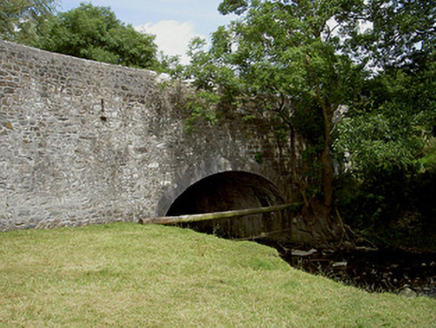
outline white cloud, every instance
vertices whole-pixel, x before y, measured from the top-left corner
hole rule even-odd
[[[189,64],[189,58],[186,54],[190,42],[194,37],[198,37],[206,38],[206,37],[195,32],[195,25],[189,22],[178,22],[174,20],[164,20],[154,24],[150,23],[140,26],[134,27],[137,31],[146,33],[156,35],[155,43],[157,44],[159,51],[163,51],[164,54],[173,56],[174,55],[180,56],[182,64]]]

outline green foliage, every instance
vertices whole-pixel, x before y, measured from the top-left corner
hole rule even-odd
[[[198,126],[199,120],[208,123],[206,124],[215,125],[217,118],[217,114],[215,110],[215,106],[219,103],[220,97],[216,94],[208,92],[197,92],[195,95],[190,97],[187,102],[186,107],[190,110],[191,114],[186,121],[185,129],[188,134],[193,132],[198,131]]]
[[[338,179],[336,203],[349,219],[361,227],[361,223],[376,229],[378,225],[388,226],[408,211],[424,213],[420,218],[425,222],[432,212],[413,198],[422,175],[433,171],[435,165],[436,93],[435,8],[431,1],[383,0],[286,1],[224,0],[219,7],[220,13],[240,15],[238,19],[226,27],[220,27],[213,35],[211,48],[204,51],[205,41],[195,39],[191,49],[191,64],[184,72],[188,78],[194,78],[194,84],[200,93],[217,94],[222,98],[215,101],[233,105],[234,110],[245,114],[245,120],[257,117],[270,120],[280,137],[295,135],[303,137],[304,149],[301,154],[302,162],[294,168],[293,180],[304,197],[322,196],[327,207],[331,204],[333,177],[331,156],[335,156]],[[195,110],[196,114],[209,113],[208,102],[201,102],[202,110]],[[338,113],[342,108],[347,108],[346,112]]]
[[[260,152],[257,152],[255,155],[255,159],[257,163],[262,164],[264,163],[264,153]]]
[[[422,135],[426,132],[428,116],[421,112],[414,113],[403,103],[387,102],[375,110],[358,115],[352,118],[347,118],[342,121],[339,127],[339,136],[334,146],[338,152],[349,152],[350,155],[348,160],[352,165],[353,171],[357,174],[368,174],[375,170],[384,170],[388,171],[396,168],[406,169],[410,167],[417,167],[419,161],[419,157],[422,153],[425,141]]]
[[[384,169],[372,170],[371,175],[364,175],[361,180],[349,175],[343,176],[336,182],[336,205],[347,224],[365,234],[368,239],[372,239],[376,243],[383,242],[392,246],[413,247],[422,247],[436,249],[436,222],[434,218],[436,214],[436,208],[434,204],[434,196],[436,192],[436,171],[427,171],[416,175],[412,169],[407,170],[396,168],[389,170]]]
[[[154,68],[156,72],[161,73],[168,73],[174,75],[172,76],[176,76],[180,74],[180,70],[182,70],[182,66],[180,63],[180,57],[178,56],[173,56],[167,55],[160,51],[158,55],[158,62],[159,64]]]
[[[369,0],[364,3],[359,19],[361,23],[365,21],[372,27],[363,34],[357,27],[346,44],[353,53],[359,53],[361,58],[365,58],[367,63],[371,66],[376,65],[382,69],[390,66],[401,67],[407,66],[416,61],[421,57],[425,57],[434,52],[434,48],[436,40],[435,26],[436,14],[436,8],[433,0],[417,0],[413,1],[405,0]]]
[[[423,169],[426,171],[431,170],[436,172],[436,138],[432,138],[427,144],[425,148],[424,149],[424,156],[418,159],[418,161]]]
[[[361,62],[372,77],[363,80],[362,91],[350,105],[350,110],[338,126],[339,133],[334,145],[337,154],[347,154],[345,171],[337,186],[337,204],[348,223],[384,238],[391,239],[395,236],[406,238],[407,233],[416,239],[417,233],[430,235],[436,228],[434,218],[436,211],[434,204],[428,197],[435,192],[434,160],[434,134],[436,123],[435,36],[435,7],[431,1],[421,0],[411,2],[400,0],[391,1],[371,0],[363,4],[360,16],[361,22],[366,21],[370,28],[364,33],[356,26],[344,44],[343,51],[355,60]],[[409,220],[412,216],[415,220],[414,226],[419,230],[413,230],[412,224],[403,229],[399,223]]]
[[[157,48],[154,42],[154,36],[140,33],[134,30],[131,25],[126,25],[118,20],[113,12],[107,7],[100,7],[82,3],[79,7],[64,13],[59,13],[49,21],[48,30],[38,45],[42,49],[83,58],[120,65],[142,68],[152,68],[156,66],[156,54]]]
[[[372,0],[365,3],[361,13],[361,19],[373,26],[364,33],[357,28],[352,31],[351,38],[347,40],[343,49],[354,56],[355,60],[360,60],[375,76],[365,82],[364,91],[354,103],[348,116],[339,126],[339,138],[336,144],[338,151],[351,153],[349,159],[356,174],[370,174],[372,169],[389,171],[395,167],[407,171],[412,168],[416,170],[426,170],[428,165],[424,159],[432,137],[432,131],[436,125],[436,81],[435,50],[436,40],[434,32],[436,10],[431,1],[421,0],[411,2],[400,0],[391,1],[379,0]]]
[[[300,179],[321,185],[311,189],[321,191],[327,207],[331,205],[331,191],[332,175],[330,154],[332,122],[332,117],[339,105],[348,103],[356,92],[355,80],[360,78],[360,68],[354,65],[349,58],[338,53],[339,39],[331,33],[331,26],[327,23],[342,14],[345,1],[301,1],[297,2],[285,1],[240,1],[226,0],[218,8],[223,14],[234,13],[242,16],[227,27],[220,27],[213,35],[210,51],[203,50],[204,44],[199,40],[194,41],[191,51],[191,64],[186,71],[187,77],[195,77],[194,84],[199,90],[220,95],[224,101],[233,105],[235,109],[249,117],[259,116],[268,118],[281,136],[295,128],[297,133],[305,137],[307,149],[306,158],[309,163],[319,162],[324,155],[323,165],[300,165],[309,169],[301,173]]]
[[[56,7],[57,1],[55,0],[0,0],[0,38],[11,41],[31,45],[37,40],[39,35],[44,28],[46,19],[51,17]]]

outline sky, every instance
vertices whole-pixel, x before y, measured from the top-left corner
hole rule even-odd
[[[163,51],[167,55],[181,55],[181,63],[188,64],[188,58],[186,55],[187,47],[191,39],[198,36],[210,39],[210,35],[221,25],[227,25],[235,16],[224,16],[219,13],[217,9],[222,0],[106,0],[60,0],[59,11],[66,11],[78,7],[81,2],[93,3],[93,5],[109,7],[116,15],[118,19],[127,24],[131,24],[137,30],[156,35],[155,43],[158,45],[159,51]]]

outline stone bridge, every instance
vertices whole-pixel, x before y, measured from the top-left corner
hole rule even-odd
[[[144,217],[149,217],[246,208],[279,204],[290,200],[290,166],[289,141],[276,138],[271,128],[260,118],[243,123],[241,114],[229,111],[216,125],[202,123],[197,132],[186,133],[185,122],[189,114],[183,104],[190,92],[181,84],[165,88],[159,82],[159,76],[154,72],[106,64],[43,51],[0,40],[0,231],[28,228],[75,226],[113,222],[135,222]],[[255,226],[247,233],[252,235],[269,230],[289,230],[290,217],[285,215],[278,220],[270,216],[263,220],[250,219]]]

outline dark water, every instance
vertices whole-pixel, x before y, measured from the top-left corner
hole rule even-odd
[[[376,249],[364,248],[349,250],[319,250],[301,251],[293,249],[293,245],[283,245],[273,241],[259,238],[254,241],[277,249],[282,258],[293,267],[314,274],[322,275],[336,281],[357,287],[372,292],[389,292],[403,294],[410,296],[419,296],[423,295],[436,298],[436,252],[413,251],[407,251],[396,249]],[[188,226],[195,230],[205,232],[204,229],[198,229],[194,226]]]
[[[377,250],[329,251],[312,250],[313,254],[309,255],[293,255],[291,250],[276,246],[284,260],[294,267],[313,274],[321,274],[336,281],[340,281],[346,284],[355,286],[371,292],[386,292],[401,293],[405,291],[413,291],[411,295],[425,295],[431,297],[436,297],[436,253],[424,252],[410,252],[389,249]]]

